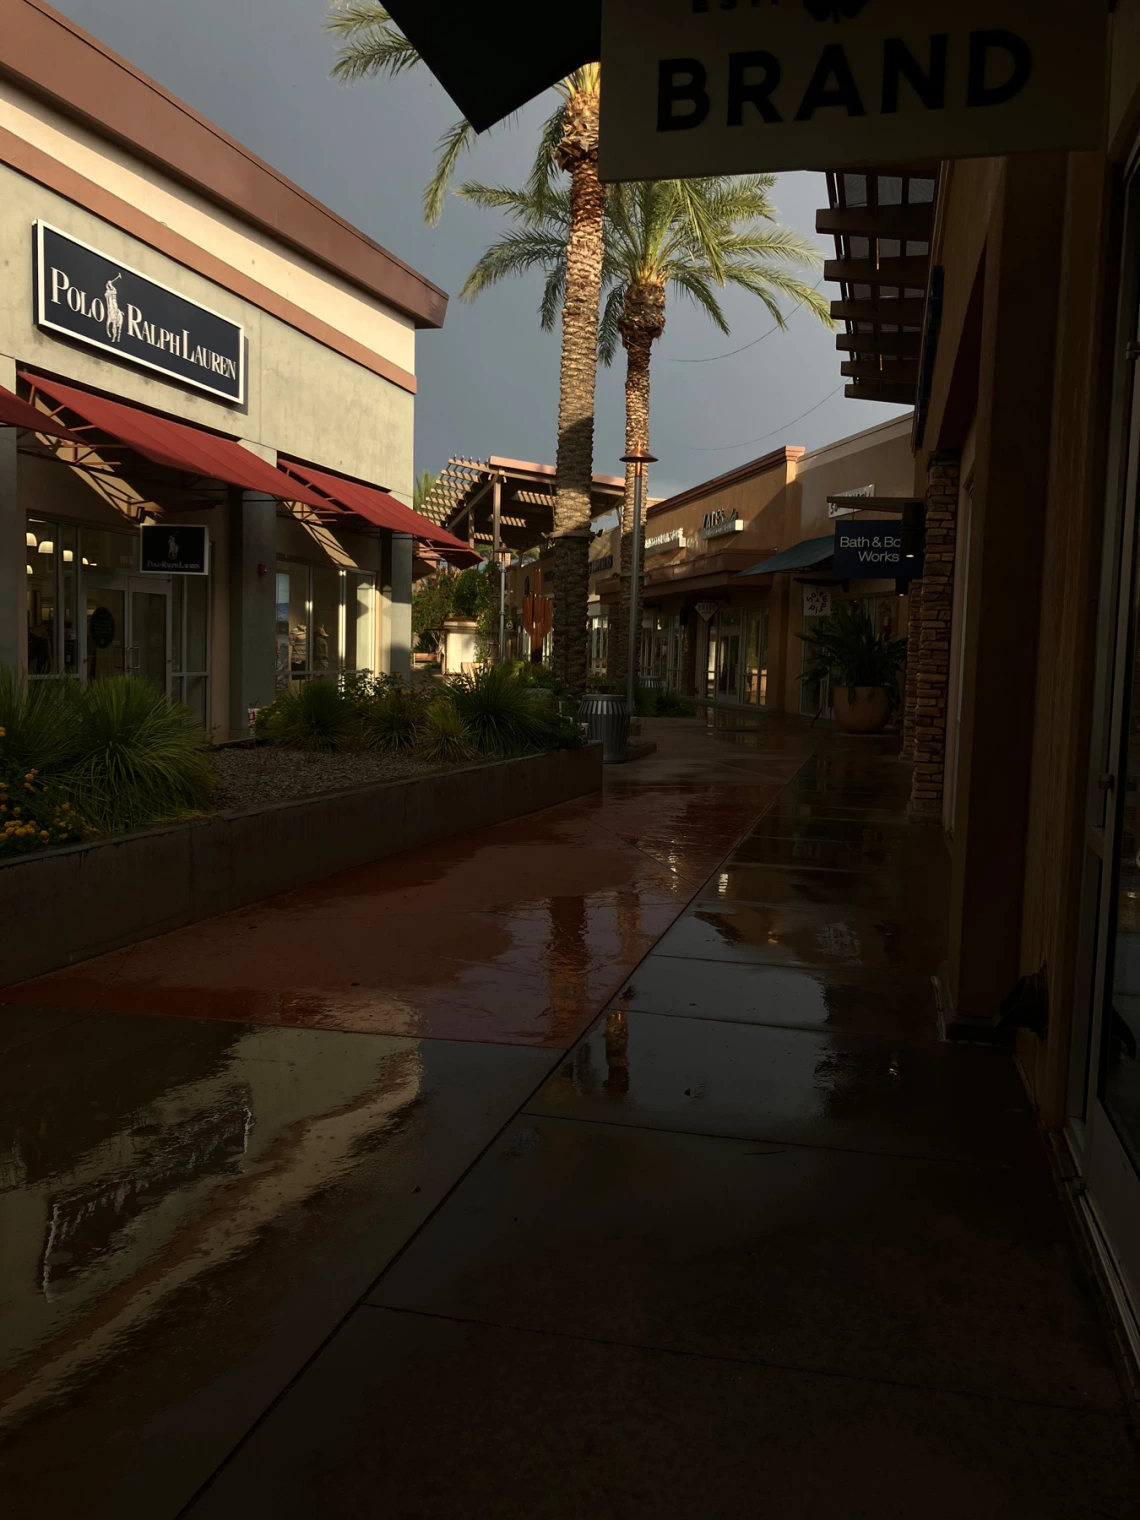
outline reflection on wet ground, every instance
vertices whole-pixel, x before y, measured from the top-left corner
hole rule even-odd
[[[752,1516],[1132,1516],[1140,1498],[1127,1414],[1094,1304],[1073,1255],[1020,1082],[1003,1052],[940,1044],[930,975],[941,957],[947,869],[941,838],[905,822],[907,775],[888,740],[852,741],[770,719],[711,732],[703,722],[649,724],[658,754],[607,772],[606,795],[383,863],[13,990],[0,1014],[0,1417],[8,1434],[0,1481],[13,1513],[148,1520],[244,1516],[662,1520]]]

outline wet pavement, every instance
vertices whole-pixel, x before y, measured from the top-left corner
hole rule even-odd
[[[881,1516],[1134,1516],[1140,1503],[1133,1425],[1014,1064],[1003,1051],[941,1043],[930,976],[943,954],[947,860],[938,832],[905,823],[906,772],[888,740],[848,741],[788,720],[709,732],[701,722],[647,724],[659,753],[606,774],[606,794],[447,842],[5,991],[0,1009],[0,1486],[14,1515],[214,1520],[242,1515],[524,1520]]]

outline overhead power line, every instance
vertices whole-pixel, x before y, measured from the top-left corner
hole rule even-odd
[[[764,435],[732,445],[712,446],[694,446],[679,444],[670,445],[673,447],[690,451],[709,452],[729,451],[757,444],[786,431],[819,409],[844,389],[847,382],[845,381],[808,410]]]
[[[740,347],[722,354],[700,357],[678,357],[663,355],[669,362],[704,363],[711,362],[736,355],[753,347],[777,332],[786,330],[787,320],[804,305],[806,297],[802,297],[793,307],[782,325],[778,323],[755,339]],[[818,290],[823,282],[823,275],[811,289],[813,293]]]

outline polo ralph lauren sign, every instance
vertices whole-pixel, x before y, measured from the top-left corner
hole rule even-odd
[[[641,180],[757,171],[887,164],[1096,146],[1102,137],[1108,6],[1098,0],[603,0],[602,58],[606,83],[601,106],[600,173],[605,180]]]
[[[124,362],[140,366],[239,405],[245,400],[244,329],[239,325],[44,223],[35,223],[35,321],[41,329],[65,336]]]

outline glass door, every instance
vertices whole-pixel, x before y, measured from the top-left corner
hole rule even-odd
[[[165,695],[170,693],[170,598],[168,581],[159,581],[152,577],[146,579],[131,577],[129,581],[130,609],[128,627],[129,642],[127,652],[128,672],[149,682]]]
[[[717,697],[723,701],[734,702],[739,700],[739,693],[741,642],[741,614],[737,611],[721,611],[719,619],[720,623],[717,688]]]
[[[170,689],[170,582],[89,569],[85,574],[86,622],[86,675],[89,682],[126,674],[147,680],[166,696]]]
[[[91,584],[96,577],[89,572],[86,576],[86,680],[95,681],[125,674],[127,669],[127,587],[109,576],[104,586]]]
[[[1129,225],[1119,348],[1122,355],[1115,401],[1114,431],[1120,442],[1111,466],[1116,507],[1108,513],[1097,691],[1084,890],[1091,925],[1092,996],[1088,1019],[1074,1027],[1069,1136],[1086,1185],[1083,1201],[1091,1216],[1124,1321],[1140,1355],[1140,648],[1140,389],[1135,384],[1135,355],[1140,353],[1140,201],[1134,191],[1129,196]]]

